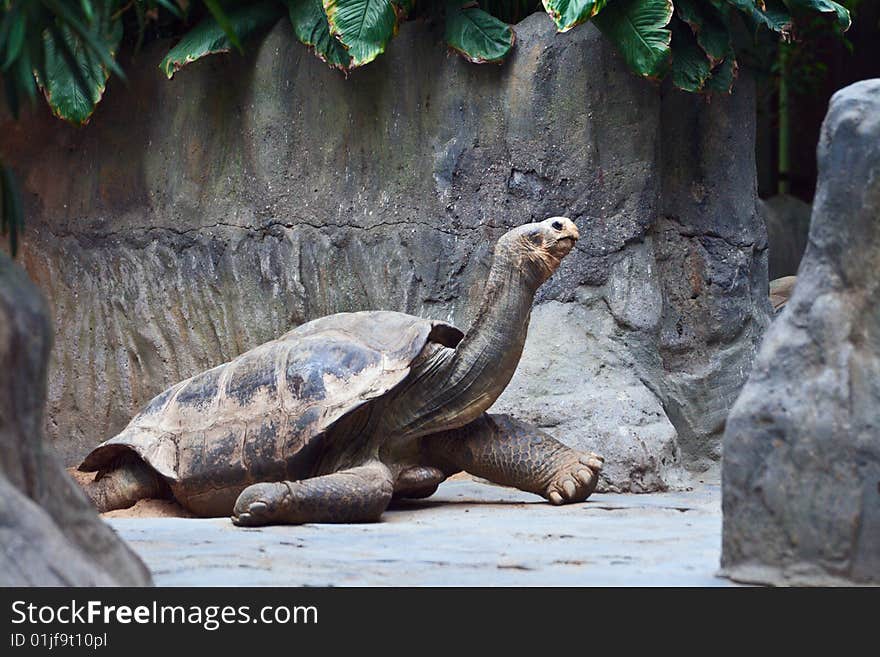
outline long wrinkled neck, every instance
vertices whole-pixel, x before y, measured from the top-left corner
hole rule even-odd
[[[455,349],[440,349],[432,356],[413,368],[405,394],[408,398],[399,406],[411,417],[399,428],[407,435],[419,434],[459,427],[477,418],[491,406],[508,384],[518,364],[526,338],[532,303],[542,279],[532,266],[524,265],[516,255],[499,248],[496,252],[481,305],[470,330]]]
[[[501,253],[496,255],[486,288],[483,300],[473,323],[462,342],[457,346],[449,367],[449,387],[456,392],[456,399],[461,405],[457,412],[465,412],[467,407],[474,406],[474,419],[491,406],[510,381],[519,362],[527,334],[532,304],[540,283],[529,268],[515,262],[507,254]]]

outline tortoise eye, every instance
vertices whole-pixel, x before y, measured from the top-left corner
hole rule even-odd
[[[554,221],[552,225],[552,228],[557,231],[561,231],[563,227],[562,223],[558,221]]]

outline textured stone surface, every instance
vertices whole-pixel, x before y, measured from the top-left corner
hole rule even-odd
[[[43,416],[46,394],[46,374],[51,331],[43,298],[21,269],[0,252],[0,415],[0,586],[117,585],[144,585],[150,583],[150,576],[142,563],[98,516],[83,494],[44,443]]]
[[[510,385],[494,407],[496,411],[509,413],[546,429],[570,443],[606,456],[606,464],[600,476],[599,490],[644,492],[683,484],[675,429],[667,417],[659,400],[642,382],[634,371],[631,354],[612,340],[616,325],[599,298],[592,304],[547,302],[534,308],[524,356]]]
[[[717,576],[720,541],[720,492],[718,486],[699,486],[694,491],[631,496],[596,494],[584,503],[555,507],[528,493],[466,481],[449,481],[429,500],[407,502],[384,513],[382,522],[363,525],[316,524],[249,529],[235,528],[227,519],[121,518],[109,521],[149,565],[159,586],[729,586],[732,582]]]
[[[759,210],[767,226],[768,240],[768,272],[771,280],[796,274],[806,247],[810,224],[811,206],[798,198],[783,193],[758,202]]]
[[[280,24],[251,57],[213,57],[185,68],[169,83],[156,70],[162,43],[129,68],[130,86],[112,84],[91,125],[80,131],[43,116],[3,130],[0,144],[24,180],[31,215],[24,262],[52,301],[57,339],[50,376],[48,433],[69,464],[122,427],[146,400],[172,383],[230,358],[307,320],[333,312],[367,309],[399,310],[468,325],[481,293],[494,240],[511,226],[553,215],[568,215],[580,226],[582,240],[538,298],[541,310],[524,357],[524,370],[501,405],[553,428],[561,440],[605,453],[617,489],[652,490],[680,481],[684,465],[700,471],[717,462],[723,418],[742,384],[767,318],[765,232],[755,208],[753,85],[743,77],[735,96],[706,102],[633,77],[610,45],[591,25],[559,36],[546,16],[533,15],[518,25],[516,53],[505,65],[476,67],[446,54],[440,34],[424,23],[406,23],[387,54],[345,80],[292,42],[288,27]],[[542,342],[553,338],[557,323],[570,340],[555,357],[567,364],[549,376]]]
[[[880,79],[854,84],[833,95],[818,146],[819,178],[807,248],[793,295],[767,334],[751,376],[731,412],[724,438],[723,497],[724,513],[723,566],[733,579],[778,583],[880,583],[880,278]]]

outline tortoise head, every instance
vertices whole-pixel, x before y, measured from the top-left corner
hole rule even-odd
[[[558,267],[564,257],[573,249],[575,241],[579,238],[579,231],[574,222],[565,217],[551,217],[540,222],[526,224],[510,230],[499,240],[495,250],[496,258],[500,255],[514,258],[512,264],[529,267],[537,275],[540,283],[546,281]]]

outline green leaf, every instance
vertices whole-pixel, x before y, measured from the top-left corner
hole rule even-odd
[[[92,22],[94,19],[94,11],[91,4],[90,0],[80,0],[80,4],[82,8],[85,19],[89,22]]]
[[[667,27],[673,14],[673,6],[671,0],[614,0],[599,14],[592,20],[597,26],[616,46],[632,70],[643,76],[654,78],[659,78],[666,70],[670,55],[671,32]]]
[[[99,31],[83,24],[67,4],[58,0],[41,0],[43,4],[56,16],[57,24],[64,26],[83,43],[89,55],[97,57],[106,68],[124,80],[125,75],[114,59],[115,52],[109,52]]]
[[[236,48],[239,52],[243,52],[239,38],[231,21],[217,0],[204,0],[204,3],[211,15],[228,38],[230,44]]]
[[[756,9],[756,4],[755,0],[726,0],[729,4],[733,6],[737,9],[749,15]]]
[[[737,75],[738,65],[736,61],[734,50],[732,46],[727,56],[717,65],[713,68],[711,76],[704,86],[704,91],[707,92],[729,94],[732,90],[733,84]]]
[[[787,0],[788,7],[823,13],[835,13],[839,25],[843,31],[848,30],[851,24],[851,19],[849,11],[844,7],[837,3],[830,0]]]
[[[475,6],[462,6],[461,0],[451,0],[447,5],[445,34],[448,45],[469,61],[475,63],[493,63],[502,61],[513,47],[516,35],[510,26]]]
[[[234,44],[224,29],[213,15],[207,17],[193,29],[186,33],[183,37],[168,53],[159,66],[169,79],[184,66],[207,55],[230,51]],[[228,12],[227,16],[231,28],[241,41],[273,26],[283,13],[284,6],[274,0],[265,1],[245,5]]]
[[[779,0],[765,0],[763,9],[754,9],[749,17],[753,26],[758,27],[765,27],[776,33],[780,34],[784,41],[790,40],[792,27],[792,18],[786,6]]]
[[[295,34],[302,43],[313,48],[316,55],[323,61],[334,67],[344,70],[349,68],[352,59],[343,45],[330,34],[328,21],[321,0],[284,0],[288,7],[290,19]]]
[[[8,70],[12,64],[18,57],[21,52],[24,41],[26,24],[26,16],[24,12],[18,11],[18,5],[11,11],[15,12],[8,15],[8,19],[12,21],[9,31],[8,39],[6,43],[6,57],[3,66],[3,70]]]
[[[559,32],[565,32],[595,16],[606,4],[608,0],[542,0],[543,6],[554,22]]]
[[[731,36],[723,15],[710,3],[700,0],[675,0],[675,10],[677,15],[689,25],[696,37],[698,43],[708,56],[713,66],[722,61],[728,53],[731,43]]]
[[[156,4],[166,9],[170,13],[177,18],[183,18],[183,14],[180,9],[175,3],[170,0],[154,0]]]
[[[83,125],[87,123],[104,92],[109,72],[102,62],[96,60],[93,49],[76,33],[66,25],[58,26],[53,24],[44,34],[44,67],[38,81],[45,97],[54,115],[77,125]],[[114,56],[121,39],[123,30],[121,21],[115,20],[110,27],[110,33],[105,36],[104,48]]]
[[[36,99],[36,82],[31,61],[31,56],[28,48],[24,48],[10,71],[3,77],[6,85],[7,96],[14,117],[18,118],[20,109],[21,91],[26,93],[29,101],[33,104]]]
[[[712,65],[704,50],[700,46],[691,28],[685,23],[676,17],[670,24],[672,35],[672,74],[674,86],[689,92],[697,92],[702,91],[704,84],[711,75]]]
[[[331,35],[338,39],[348,50],[351,60],[351,67],[358,67],[370,62],[385,51],[387,44],[396,33],[398,17],[392,0],[322,0],[328,20]]]

